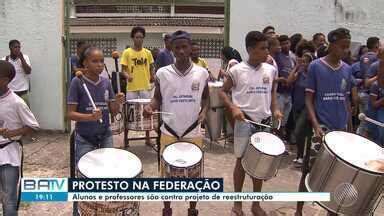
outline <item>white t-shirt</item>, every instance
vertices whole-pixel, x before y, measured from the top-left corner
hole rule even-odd
[[[244,61],[232,67],[229,72],[229,76],[231,77],[233,83],[232,94],[232,99],[233,103],[237,106],[244,112],[253,120],[259,122],[262,120],[271,116],[271,112],[270,108],[271,104],[271,93],[273,85],[273,81],[277,75],[277,70],[271,65],[267,63],[262,63],[256,68]]]
[[[162,103],[161,110],[164,112],[174,113],[174,115],[168,115],[162,114],[162,120],[180,136],[197,120],[201,109],[201,104],[203,91],[207,84],[209,75],[206,69],[192,64],[185,74],[178,71],[176,67],[172,64],[159,69],[156,74],[156,78],[160,85],[160,89],[162,97]],[[200,128],[199,126],[185,136],[185,138],[190,138],[200,136]],[[167,131],[163,124],[160,131],[168,135],[173,135]]]
[[[15,70],[16,73],[14,78],[8,85],[8,87],[13,91],[17,91],[15,92],[29,90],[29,75],[25,73],[24,68],[23,70],[22,64],[20,58],[15,59],[15,60],[10,57],[8,58],[8,62],[12,64],[14,66]],[[30,67],[30,64],[31,66],[29,57],[27,55],[23,54],[25,61]],[[6,56],[5,55],[2,59],[2,60],[6,60]]]
[[[229,60],[229,61],[225,69],[225,72],[228,73],[230,69],[230,68],[239,63],[236,59],[233,59]]]
[[[6,94],[0,97],[0,128],[6,128],[10,130],[18,129],[27,126],[35,130],[39,128],[39,125],[35,118],[33,114],[23,100],[13,92],[10,89]],[[13,166],[20,166],[21,160],[21,148],[18,142],[14,142],[0,149],[0,166],[5,164],[9,164]],[[0,145],[9,142],[10,140],[0,135]],[[17,140],[22,137],[13,137],[12,140]]]

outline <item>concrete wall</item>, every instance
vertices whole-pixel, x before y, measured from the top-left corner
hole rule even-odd
[[[63,73],[63,62],[61,37],[63,32],[63,15],[64,7],[63,0],[0,0],[0,56],[9,55],[8,41],[12,39],[17,39],[21,41],[22,45],[22,52],[29,55],[32,64],[31,87],[31,94],[30,98],[31,108],[43,129],[64,130]]]
[[[241,51],[243,56],[246,52],[244,46],[245,34],[251,30],[257,30],[261,31],[266,25],[274,25],[277,33],[290,35],[299,32],[303,34],[305,38],[310,39],[313,34],[317,32],[322,32],[327,33],[331,30],[337,27],[345,27],[351,30],[352,36],[352,41],[365,43],[366,39],[370,36],[384,37],[384,23],[381,21],[384,20],[384,1],[380,0],[371,0],[367,1],[355,0],[313,0],[309,1],[303,0],[246,0],[236,1],[232,0],[230,10],[230,44]]]

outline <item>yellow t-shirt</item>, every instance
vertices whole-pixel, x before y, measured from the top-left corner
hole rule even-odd
[[[123,53],[120,62],[121,65],[127,66],[127,71],[133,80],[127,84],[127,91],[131,91],[150,90],[150,65],[154,63],[153,57],[151,53],[148,49],[142,48],[139,52],[131,48],[127,48]]]
[[[197,64],[196,62],[195,64],[208,70],[208,64],[206,60],[204,59],[199,57],[198,60]]]

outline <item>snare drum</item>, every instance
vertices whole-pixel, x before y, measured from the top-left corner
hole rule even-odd
[[[219,91],[222,87],[223,86],[223,82],[219,81],[214,81],[216,82],[208,82],[209,91],[210,107],[215,108],[219,107],[223,107],[224,106],[223,102],[219,96]]]
[[[85,178],[132,178],[139,177],[142,172],[142,164],[139,158],[135,155],[125,150],[110,148],[100,148],[102,149],[97,149],[90,152],[81,157],[78,163],[78,176]],[[79,213],[83,216],[93,215],[104,216],[120,215],[123,216],[135,216],[139,215],[139,202],[125,201],[127,202],[79,202]]]
[[[283,156],[282,156],[285,150],[285,146],[282,140],[274,134],[266,132],[257,132],[251,136],[250,144],[249,144],[245,153],[242,159],[242,165],[245,171],[251,176],[258,179],[266,180],[270,179],[276,175],[280,166]]]
[[[137,131],[145,131],[156,130],[158,125],[158,114],[154,114],[148,117],[144,117],[143,112],[144,114],[144,106],[148,104],[149,104],[151,99],[130,99],[132,100],[128,100],[125,104],[126,109],[126,116],[125,116],[127,123],[127,129]]]
[[[203,164],[202,166],[203,160],[203,151],[196,145],[192,143],[184,142],[176,142],[165,147],[165,148],[162,154],[162,161],[164,168],[166,177],[172,177],[193,178],[197,178],[202,176]]]
[[[332,212],[350,215],[369,215],[374,210],[378,200],[384,188],[384,172],[374,167],[370,167],[369,162],[373,160],[379,160],[384,158],[383,150],[381,147],[367,139],[358,135],[341,131],[333,131],[326,134],[323,139],[323,144],[320,150],[310,173],[307,175],[305,183],[308,191],[319,192],[331,192],[331,202],[320,202],[319,204]]]

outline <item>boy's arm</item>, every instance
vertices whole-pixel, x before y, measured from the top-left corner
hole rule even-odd
[[[67,116],[68,114],[68,119],[79,122],[82,121],[96,121],[102,118],[102,113],[100,109],[93,110],[93,113],[87,114],[89,113],[83,113],[77,112],[77,105],[75,104],[68,104],[68,111]]]
[[[150,104],[146,105],[144,108],[144,116],[148,116],[152,115],[155,110],[160,110],[160,107],[162,103],[162,97],[160,89],[160,81],[157,79],[155,79],[155,90],[153,98],[151,100]]]
[[[233,74],[230,70],[229,74],[228,79],[226,79],[224,83],[222,88],[219,91],[219,96],[223,101],[223,102],[226,107],[231,113],[234,118],[241,121],[244,121],[245,119],[244,113],[241,111],[239,107],[232,103],[228,95],[228,93],[230,93],[232,88],[234,87],[234,80],[233,82],[234,76]]]
[[[284,116],[283,115],[278,107],[277,98],[277,85],[279,85],[275,82],[272,82],[271,99],[271,104],[270,108],[273,116],[275,119],[280,121],[282,120]]]
[[[315,72],[315,67],[311,64],[310,64],[308,69],[307,86],[305,90],[305,103],[307,111],[307,114],[310,121],[314,130],[315,136],[316,137],[321,137],[325,134],[321,128],[316,115],[315,108],[315,96],[317,88]]]
[[[153,63],[151,64],[150,65],[150,81],[152,84],[155,80],[154,81],[155,77],[155,64]]]
[[[26,135],[33,133],[34,131],[31,127],[27,126],[25,126],[23,127],[18,129],[10,130],[6,128],[0,128],[0,135],[6,138],[11,139],[13,137],[19,136]]]
[[[381,108],[379,107],[384,107],[384,98],[378,99],[377,100],[377,95],[372,95],[371,93],[370,98],[371,102],[373,107],[376,109]]]
[[[209,106],[209,94],[208,79],[207,81],[204,88],[202,95],[201,108],[201,112],[199,116],[199,122],[201,123],[205,121],[207,113]]]
[[[25,59],[24,56],[20,51],[20,58],[22,65],[23,68],[26,74],[31,74],[31,68],[29,58],[28,56],[25,56]]]
[[[18,103],[16,107],[15,108],[15,112],[17,112],[23,126],[23,127],[15,129],[1,128],[0,129],[0,135],[7,138],[10,138],[18,136],[26,135],[31,133],[35,130],[38,130],[39,126],[38,122],[29,108],[25,103]]]

